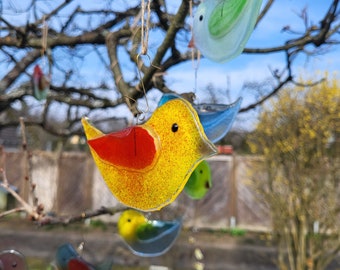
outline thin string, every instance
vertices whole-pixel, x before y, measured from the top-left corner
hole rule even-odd
[[[192,56],[192,60],[195,76],[194,88],[194,92],[196,95],[197,88],[198,76],[198,72],[200,61],[200,55],[201,57],[200,51],[197,50],[197,57],[196,62],[193,54]]]
[[[42,70],[44,71],[46,83],[48,84],[48,88],[49,86],[51,81],[52,67],[52,58],[51,49],[50,51],[47,47],[48,37],[48,24],[46,20],[46,16],[44,14],[42,25],[43,23],[42,30],[42,41],[41,50],[42,66]],[[47,65],[47,61],[48,63],[48,67],[46,67]],[[47,73],[46,71],[47,69]]]
[[[139,79],[141,86],[142,89],[141,90],[138,86],[137,89],[138,90],[143,92],[146,105],[146,109],[144,110],[139,110],[137,107],[137,113],[139,116],[137,119],[137,123],[139,119],[140,121],[144,120],[144,116],[143,115],[147,114],[150,110],[150,108],[146,93],[146,91],[142,75],[141,69],[139,65],[139,57],[141,57],[141,54],[138,54],[137,57],[137,70]],[[147,57],[150,63],[150,67],[151,66],[159,70],[161,70],[161,68],[153,64],[149,55],[148,54],[144,55]],[[135,102],[137,101],[135,100],[134,100],[129,97],[129,98]]]
[[[191,51],[191,56],[192,66],[194,70],[194,93],[196,94],[197,89],[198,73],[198,72],[200,61],[201,56],[200,51],[195,48],[195,46],[194,46]],[[190,24],[190,29],[191,35],[193,38],[193,22],[194,18],[193,13],[193,5],[192,0],[190,0],[189,5],[190,15],[190,19],[191,23]],[[197,55],[194,54],[196,53]]]
[[[145,0],[142,0],[141,5],[141,14],[142,12],[141,21],[141,45],[142,47],[141,51],[142,51],[141,53],[143,54],[143,50],[145,50],[144,45],[145,45],[144,36],[145,32],[144,31],[145,25],[144,27],[145,21]],[[137,61],[139,56],[139,54],[137,57]],[[138,64],[138,61],[137,62]]]
[[[141,5],[141,14],[142,12],[141,21],[141,51],[142,52],[137,55],[137,67],[139,79],[142,89],[145,100],[146,106],[146,110],[138,110],[138,107],[136,111],[140,114],[137,118],[137,122],[139,119],[140,121],[144,120],[145,115],[150,111],[149,103],[147,98],[146,91],[141,72],[139,65],[139,59],[141,55],[146,55],[150,61],[150,65],[153,66],[150,56],[147,53],[148,49],[149,29],[150,20],[151,14],[151,0],[147,0],[147,10],[146,12],[146,7],[145,0],[142,0]],[[146,20],[145,17],[145,13],[147,13],[146,16]]]
[[[144,120],[145,116],[150,110],[150,108],[148,100],[146,93],[146,91],[142,76],[140,68],[138,65],[139,61],[140,54],[138,54],[137,57],[137,69],[140,83],[142,87],[142,90],[143,92],[146,105],[146,109],[144,110],[138,110],[139,115],[140,116],[136,119],[141,121]],[[146,55],[151,63],[151,60],[149,55],[147,53]],[[140,90],[139,88],[138,90]]]
[[[45,67],[46,63],[45,55],[47,48],[47,43],[48,29],[48,25],[45,19],[46,17],[44,14],[43,19],[42,39],[41,52],[41,57],[43,60],[43,68]]]
[[[147,53],[148,47],[149,29],[150,20],[151,14],[151,0],[148,0],[147,7],[146,21],[145,18],[145,0],[142,0],[141,7],[142,11],[141,26],[141,54],[146,55]]]

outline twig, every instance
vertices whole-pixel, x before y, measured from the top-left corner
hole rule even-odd
[[[20,212],[24,211],[34,220],[39,220],[43,215],[42,211],[43,207],[36,205],[38,200],[34,197],[33,207],[23,198],[11,187],[7,178],[5,167],[5,154],[1,146],[0,150],[2,165],[3,167],[0,168],[0,172],[2,175],[3,182],[0,182],[0,187],[4,188],[7,192],[13,196],[22,206],[17,208],[11,209],[7,211],[0,213],[0,217],[3,217],[12,213],[16,212]],[[20,122],[22,135],[22,147],[25,154],[26,159],[25,174],[25,180],[27,181],[30,179],[29,174],[29,164],[28,166],[29,158],[29,154],[27,150],[26,132],[23,118],[20,118]],[[32,194],[34,190],[34,186],[31,182]]]
[[[22,136],[22,147],[25,152],[27,150],[27,146],[26,131],[24,122],[24,118],[22,117],[21,117],[18,119],[20,120],[20,124]]]
[[[98,209],[80,213],[79,215],[64,217],[45,216],[39,220],[38,220],[37,224],[41,226],[46,225],[69,225],[69,224],[77,222],[90,218],[103,215],[114,215],[128,209],[128,207],[124,206],[119,206],[117,207],[108,208],[106,207],[102,207]]]
[[[30,205],[13,189],[11,187],[8,183],[9,183],[4,169],[2,167],[0,170],[3,176],[3,181],[4,182],[0,183],[0,187],[2,187],[7,191],[21,204],[23,208],[33,219],[38,220],[40,216],[34,209],[31,205]],[[18,210],[12,209],[14,210],[12,212],[14,211],[20,211]],[[1,214],[3,215],[5,212]]]
[[[41,226],[46,225],[67,225],[84,220],[90,218],[103,215],[114,215],[120,212],[127,210],[128,208],[124,206],[112,207],[113,208],[104,207],[94,210],[80,213],[79,215],[69,216],[64,217],[60,216],[58,217],[50,216],[46,216],[43,212],[41,206],[33,207],[28,203],[10,186],[7,178],[5,169],[0,167],[0,173],[2,174],[3,182],[0,182],[0,187],[4,188],[7,192],[11,194],[22,206],[6,211],[0,213],[0,218],[18,212],[25,212],[34,220]]]
[[[37,208],[38,203],[38,199],[36,195],[35,194],[35,189],[36,185],[32,182],[32,178],[30,174],[31,172],[30,164],[31,162],[30,153],[29,153],[27,145],[26,130],[24,119],[25,118],[21,117],[19,118],[22,136],[22,149],[24,153],[24,158],[25,162],[24,171],[25,186],[26,188],[26,183],[29,183],[30,187],[30,191],[33,199],[33,206]],[[24,189],[24,195],[25,197],[27,193],[25,191],[25,187]]]
[[[5,216],[9,215],[13,213],[22,212],[26,212],[26,209],[23,207],[19,207],[17,208],[11,209],[0,213],[0,218],[4,217]]]
[[[107,214],[108,215],[113,215],[117,213],[122,212],[128,208],[124,206],[114,207],[112,208],[102,207],[96,210],[85,212],[80,213],[79,215],[63,217],[54,217],[45,215],[43,211],[43,206],[38,204],[38,199],[34,193],[35,187],[34,183],[32,183],[30,175],[31,169],[29,162],[30,162],[30,154],[28,151],[26,133],[24,120],[21,116],[20,122],[22,137],[22,148],[24,152],[25,164],[25,183],[30,183],[31,187],[31,191],[33,196],[33,206],[28,202],[29,198],[25,199],[20,196],[12,187],[9,183],[6,173],[5,166],[5,153],[2,147],[0,145],[0,173],[2,176],[2,182],[0,182],[0,187],[4,188],[7,192],[13,196],[21,205],[21,207],[14,208],[0,213],[0,218],[13,213],[20,212],[26,212],[32,220],[36,221],[38,225],[66,225],[84,220],[93,217]]]
[[[0,187],[4,188],[5,190],[13,195],[13,191],[17,196],[17,194],[10,186],[8,181],[6,172],[5,167],[6,154],[5,154],[3,146],[0,146],[0,162],[1,160],[0,167],[0,172],[2,175],[2,182],[0,182]],[[12,214],[12,213],[25,211],[27,210],[23,207],[11,209],[7,211],[0,213],[0,218]],[[22,199],[18,201],[23,201]]]
[[[26,212],[32,219],[36,221],[38,225],[42,226],[47,225],[67,225],[84,220],[90,218],[103,215],[114,215],[128,209],[129,208],[125,206],[111,207],[113,208],[104,207],[94,210],[80,213],[79,215],[69,216],[61,217],[63,216],[48,216],[44,215],[39,206],[37,208],[33,207],[28,203],[10,186],[4,169],[0,167],[0,172],[3,176],[3,182],[0,182],[0,187],[2,187],[16,199],[22,206],[0,213],[0,218],[13,213],[20,212]]]
[[[8,183],[5,171],[6,157],[6,153],[5,155],[4,149],[2,145],[0,145],[0,172],[1,172],[3,176],[3,180],[4,184],[8,185]]]

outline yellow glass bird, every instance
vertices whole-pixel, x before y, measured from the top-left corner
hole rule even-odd
[[[136,210],[130,209],[123,212],[120,217],[117,226],[119,235],[122,237],[126,244],[133,253],[139,256],[148,257],[152,257],[162,255],[171,248],[179,234],[181,227],[181,220],[167,221],[149,220]]]
[[[121,131],[107,134],[103,133],[88,123],[86,118],[81,119],[92,155],[106,183],[115,197],[121,202],[129,207],[145,211],[153,211],[158,210],[174,201],[185,185],[191,174],[200,161],[217,153],[216,148],[205,134],[196,112],[189,102],[182,99],[176,99],[168,102],[155,110],[150,119],[143,124],[127,128]]]
[[[137,237],[137,228],[143,224],[147,223],[148,219],[140,213],[134,210],[130,209],[125,211],[121,214],[121,215],[117,224],[118,227],[118,231],[120,235],[125,240],[130,243],[136,241]]]

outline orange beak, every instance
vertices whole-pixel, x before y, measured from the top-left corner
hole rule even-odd
[[[195,46],[194,39],[193,36],[189,42],[188,47],[190,48],[194,48]]]

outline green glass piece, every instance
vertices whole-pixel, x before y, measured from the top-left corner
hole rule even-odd
[[[141,224],[137,229],[136,233],[139,240],[146,240],[151,238],[156,237],[158,232],[157,227],[153,226],[152,222],[148,222],[144,224]]]
[[[228,0],[226,1],[220,1],[217,5],[213,10],[209,19],[208,26],[209,31],[212,37],[217,38],[224,36],[231,31],[241,16],[241,15],[245,9],[248,0]]]

